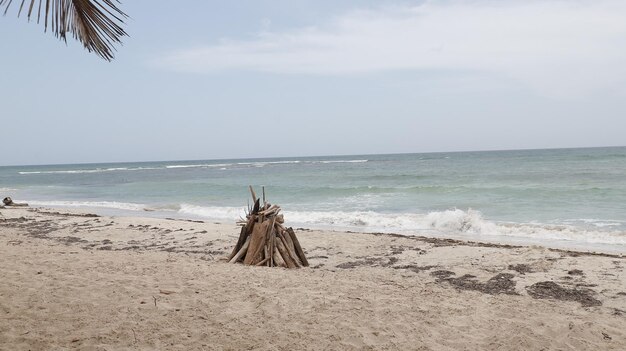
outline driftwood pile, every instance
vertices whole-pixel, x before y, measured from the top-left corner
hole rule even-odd
[[[308,262],[293,229],[284,227],[284,216],[280,214],[281,208],[266,202],[263,188],[263,205],[261,205],[261,199],[256,197],[254,189],[250,187],[252,198],[254,204],[252,208],[248,208],[246,219],[240,222],[242,227],[238,241],[229,258],[230,263],[242,262],[246,265],[250,265],[274,267],[298,268],[308,266]]]

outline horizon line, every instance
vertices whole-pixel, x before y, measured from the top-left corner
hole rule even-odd
[[[244,160],[284,159],[289,158],[310,158],[333,157],[358,156],[373,156],[396,155],[429,154],[454,153],[495,152],[524,151],[559,150],[594,149],[607,148],[624,148],[626,145],[609,145],[605,146],[573,147],[526,148],[514,149],[493,149],[471,150],[438,151],[420,152],[401,152],[381,153],[359,154],[346,154],[324,155],[298,156],[278,156],[256,157],[223,158],[170,160],[154,160],[132,161],[118,161],[96,162],[68,163],[32,164],[0,165],[0,168],[9,167],[25,167],[48,166],[86,165],[109,164],[153,163],[158,162],[181,162],[204,161]]]

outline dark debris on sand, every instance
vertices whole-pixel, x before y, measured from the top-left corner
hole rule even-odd
[[[600,301],[594,298],[595,292],[590,289],[571,289],[563,287],[552,281],[542,281],[534,284],[526,288],[527,291],[530,296],[536,299],[554,299],[564,301],[575,301],[580,303],[583,307],[598,306],[603,305]]]
[[[568,271],[568,275],[576,275],[580,276],[584,275],[583,271],[578,269],[575,269]]]
[[[515,265],[509,265],[507,269],[512,270],[524,275],[527,273],[532,273],[534,272],[529,265],[525,264],[519,264]]]
[[[15,218],[1,219],[0,220],[5,227],[23,230],[27,233],[28,236],[35,238],[42,238],[46,239],[50,238],[47,235],[64,227],[57,223],[51,220],[44,220],[36,221],[32,219],[28,219],[24,217]]]
[[[350,269],[355,268],[360,266],[379,267],[391,267],[400,260],[396,257],[356,257],[360,259],[356,261],[347,262],[343,263],[337,265],[336,268],[345,269]]]
[[[27,210],[30,212],[33,212],[46,215],[65,217],[75,217],[94,218],[98,218],[102,216],[100,216],[96,214],[88,213],[64,213],[56,211],[49,211],[43,210],[36,208],[32,208]]]
[[[350,269],[355,268],[361,266],[377,266],[381,264],[382,258],[378,257],[367,257],[369,258],[361,259],[361,260],[342,263],[336,266],[336,268],[346,269]]]
[[[441,280],[448,278],[454,275],[455,275],[455,273],[451,271],[445,270],[438,270],[430,273],[430,275],[437,278]]]
[[[478,281],[475,276],[468,274],[462,276],[458,278],[451,277],[447,271],[437,271],[432,275],[441,276],[437,281],[442,282],[447,282],[459,290],[467,290],[478,291],[486,294],[495,295],[499,294],[518,295],[518,294],[515,290],[516,283],[512,279],[515,275],[508,273],[500,273],[485,282]]]
[[[438,267],[433,265],[419,266],[411,264],[411,265],[394,266],[391,268],[398,269],[406,269],[414,272],[417,273],[435,268]]]

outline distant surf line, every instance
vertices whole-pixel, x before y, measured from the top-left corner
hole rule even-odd
[[[125,171],[161,170],[170,169],[197,168],[224,168],[242,166],[264,167],[268,165],[293,164],[323,164],[346,163],[364,163],[370,161],[366,159],[353,159],[349,160],[300,160],[278,161],[241,162],[210,164],[212,163],[200,164],[188,164],[166,165],[162,167],[116,167],[106,168],[84,169],[59,170],[39,171],[18,171],[18,173],[22,175],[39,174],[73,174],[96,173],[108,172]]]

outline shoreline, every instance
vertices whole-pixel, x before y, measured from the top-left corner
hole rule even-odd
[[[384,350],[407,349],[438,350],[471,349],[500,350],[537,349],[584,349],[623,350],[626,346],[626,257],[550,249],[544,247],[502,245],[381,233],[368,234],[295,229],[311,267],[291,270],[230,264],[223,261],[237,242],[238,226],[193,220],[103,216],[82,211],[54,209],[16,208],[2,211],[0,219],[0,278],[6,284],[0,285],[0,349],[22,350],[73,349],[246,349],[371,349]]]
[[[558,252],[562,251],[582,254],[612,257],[626,257],[626,248],[615,249],[609,244],[600,244],[601,246],[592,246],[597,244],[587,244],[593,247],[587,248],[583,247],[586,243],[576,241],[558,240],[541,240],[523,237],[500,235],[483,235],[479,237],[475,235],[466,237],[459,234],[427,235],[425,230],[421,231],[417,230],[411,233],[371,231],[352,228],[329,226],[317,226],[309,227],[298,225],[293,229],[312,231],[319,231],[339,233],[385,235],[412,238],[425,241],[435,241],[439,240],[453,242],[457,244],[480,245],[509,248],[516,247],[530,247],[537,246]],[[49,211],[63,211],[71,213],[92,213],[100,216],[132,218],[142,219],[146,218],[203,223],[211,223],[223,225],[235,224],[222,219],[207,219],[197,215],[177,214],[172,217],[172,213],[154,210],[134,211],[128,211],[103,208],[88,207],[41,206],[35,205],[27,208]],[[6,210],[17,209],[8,206]]]

